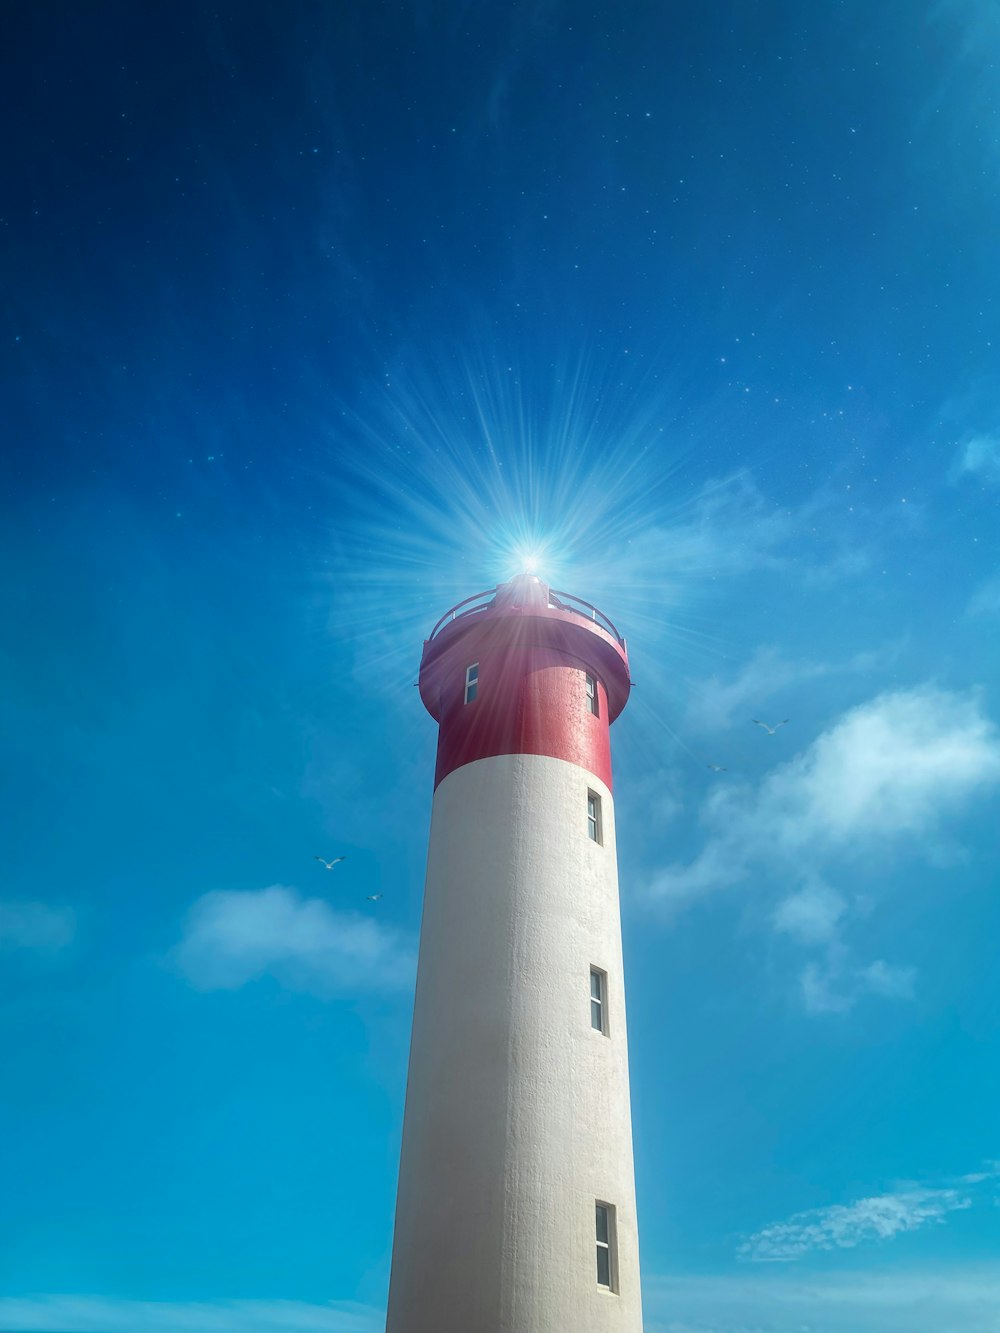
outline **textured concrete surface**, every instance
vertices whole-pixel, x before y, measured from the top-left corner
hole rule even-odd
[[[445,777],[434,797],[390,1288],[387,1333],[639,1333],[642,1328],[613,801],[606,784],[577,765],[543,755],[500,755],[468,763]],[[617,1208],[618,1291],[612,1294],[597,1285],[594,1207],[599,1199]],[[590,966],[608,972],[608,1036],[597,1033],[590,1024]],[[587,838],[587,789],[602,797],[603,846]]]

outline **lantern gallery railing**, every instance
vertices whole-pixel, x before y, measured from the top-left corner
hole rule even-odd
[[[618,644],[623,645],[625,641],[610,618],[592,604],[572,594],[550,590],[548,596],[548,606],[553,609],[566,611],[591,621],[610,634]],[[433,640],[443,627],[458,619],[489,610],[495,603],[497,590],[491,589],[473,595],[457,604],[444,614],[434,626],[428,640]]]
[[[610,634],[619,644],[624,645],[625,641],[610,618],[590,603],[572,594],[550,591],[549,598],[549,605],[583,616],[593,621]]]

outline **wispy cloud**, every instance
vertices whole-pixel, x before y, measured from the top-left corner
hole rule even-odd
[[[943,1222],[950,1213],[971,1209],[977,1185],[994,1177],[992,1171],[963,1176],[961,1180],[939,1187],[915,1185],[841,1205],[803,1211],[782,1222],[772,1224],[748,1237],[738,1248],[738,1257],[754,1262],[788,1262],[798,1260],[812,1252],[854,1248],[862,1245],[885,1241],[931,1224]]]
[[[773,913],[772,922],[776,930],[790,935],[807,944],[825,943],[835,937],[838,924],[847,907],[845,899],[822,881],[814,877],[799,890],[782,899]]]
[[[952,466],[952,479],[970,474],[989,482],[1000,484],[1000,435],[979,434],[972,437],[964,442],[960,448]]]
[[[858,528],[845,530],[840,501],[827,491],[817,491],[794,509],[779,506],[761,490],[747,471],[707,483],[667,525],[652,519],[630,537],[627,551],[610,564],[605,560],[605,580],[609,576],[623,587],[673,579],[695,580],[772,572],[809,584],[827,584],[864,573],[872,559]]]
[[[757,788],[737,781],[713,787],[699,815],[707,835],[700,854],[689,864],[668,866],[647,887],[651,900],[672,911],[756,878],[777,901],[767,916],[772,929],[804,948],[824,950],[824,958],[810,960],[799,973],[800,993],[806,1011],[818,1015],[847,1012],[862,995],[907,999],[914,993],[915,970],[879,958],[862,965],[852,960],[840,936],[852,904],[827,881],[837,872],[905,843],[908,854],[936,855],[942,822],[962,811],[974,797],[1000,781],[1000,736],[975,697],[928,686],[883,694],[844,713],[807,748],[773,770]]]
[[[967,613],[976,616],[1000,615],[1000,574],[983,583],[974,591],[967,605]]]
[[[52,1295],[20,1298],[0,1298],[0,1329],[18,1333],[173,1333],[177,1329],[189,1333],[377,1333],[384,1328],[385,1313],[354,1302],[319,1304],[291,1301],[241,1300],[204,1302],[170,1302],[127,1300],[75,1295]]]
[[[725,679],[718,675],[689,682],[688,693],[687,725],[702,730],[720,730],[731,726],[738,713],[743,720],[764,701],[791,685],[828,674],[831,668],[821,663],[795,662],[786,658],[774,647],[765,647],[758,650],[734,677]]]
[[[872,653],[858,654],[842,663],[829,663],[789,659],[773,646],[765,646],[758,649],[734,676],[728,678],[718,675],[689,681],[687,686],[688,706],[686,719],[688,727],[703,731],[721,730],[732,726],[738,717],[741,723],[747,723],[763,702],[790,688],[821,677],[870,671],[883,655]]]
[[[644,1312],[646,1333],[804,1333],[922,1333],[996,1333],[1000,1294],[1000,1264],[946,1266],[923,1263],[918,1269],[864,1269],[811,1275],[774,1265],[745,1266],[739,1273],[648,1275],[644,1281]]]
[[[202,990],[233,989],[268,974],[286,987],[323,997],[336,992],[404,987],[411,982],[415,965],[412,945],[399,934],[370,916],[336,910],[320,898],[305,899],[293,888],[275,885],[256,891],[213,891],[198,899],[188,913],[182,938],[171,955],[176,966],[195,987]]]
[[[923,1263],[918,1269],[866,1270],[809,1275],[777,1265],[754,1265],[737,1272],[698,1274],[647,1274],[642,1285],[646,1333],[801,1333],[805,1328],[821,1333],[974,1333],[997,1333],[996,1311],[1000,1308],[1000,1264],[937,1267]],[[0,1329],[8,1333],[336,1333],[383,1333],[385,1312],[353,1301],[316,1304],[292,1301],[240,1300],[173,1303],[70,1295],[47,1295],[21,1298],[0,1298]]]
[[[0,901],[0,949],[23,949],[46,953],[54,953],[66,947],[74,938],[76,926],[75,914],[71,909],[54,907],[39,901],[9,901]]]
[[[809,961],[803,968],[799,978],[802,999],[805,1010],[812,1015],[846,1013],[864,996],[871,995],[900,1000],[914,999],[917,970],[913,967],[889,964],[883,960],[876,960],[866,965],[859,965],[852,960],[849,952],[834,936],[823,959]]]
[[[700,816],[709,833],[704,849],[692,864],[667,868],[650,886],[651,896],[675,907],[744,880],[755,865],[818,875],[828,857],[863,855],[875,845],[890,845],[905,836],[911,845],[925,840],[942,819],[962,808],[975,794],[1000,781],[1000,735],[974,698],[926,686],[908,691],[886,693],[845,713],[803,752],[771,772],[758,790],[741,783],[713,788]]]
[[[908,999],[913,997],[916,970],[911,967],[890,965],[881,960],[876,960],[860,970],[859,981],[862,988],[873,993],[893,998]]]

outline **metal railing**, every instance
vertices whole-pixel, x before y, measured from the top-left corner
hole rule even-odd
[[[625,641],[610,618],[592,604],[572,594],[550,590],[549,598],[550,604],[593,621],[606,631],[611,634],[620,645],[624,645]],[[552,600],[558,598],[558,603]]]
[[[486,610],[491,606],[495,597],[495,588],[472,595],[457,604],[444,614],[434,626],[427,638],[432,641],[442,627],[460,617]]]
[[[548,604],[550,608],[562,610],[586,619],[596,624],[611,635],[619,645],[624,646],[625,641],[610,618],[592,604],[572,594],[550,590]],[[490,589],[470,596],[454,606],[441,617],[430,632],[428,639],[432,641],[445,625],[459,619],[488,610],[494,604],[497,589]]]

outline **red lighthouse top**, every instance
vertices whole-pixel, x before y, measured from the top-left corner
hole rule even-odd
[[[609,725],[624,708],[631,687],[625,642],[611,621],[593,606],[567,593],[556,593],[534,576],[523,574],[497,588],[462,601],[438,621],[424,645],[419,678],[421,699],[440,726],[435,785],[456,768],[481,758],[504,754],[544,754],[578,764],[611,786]]]

